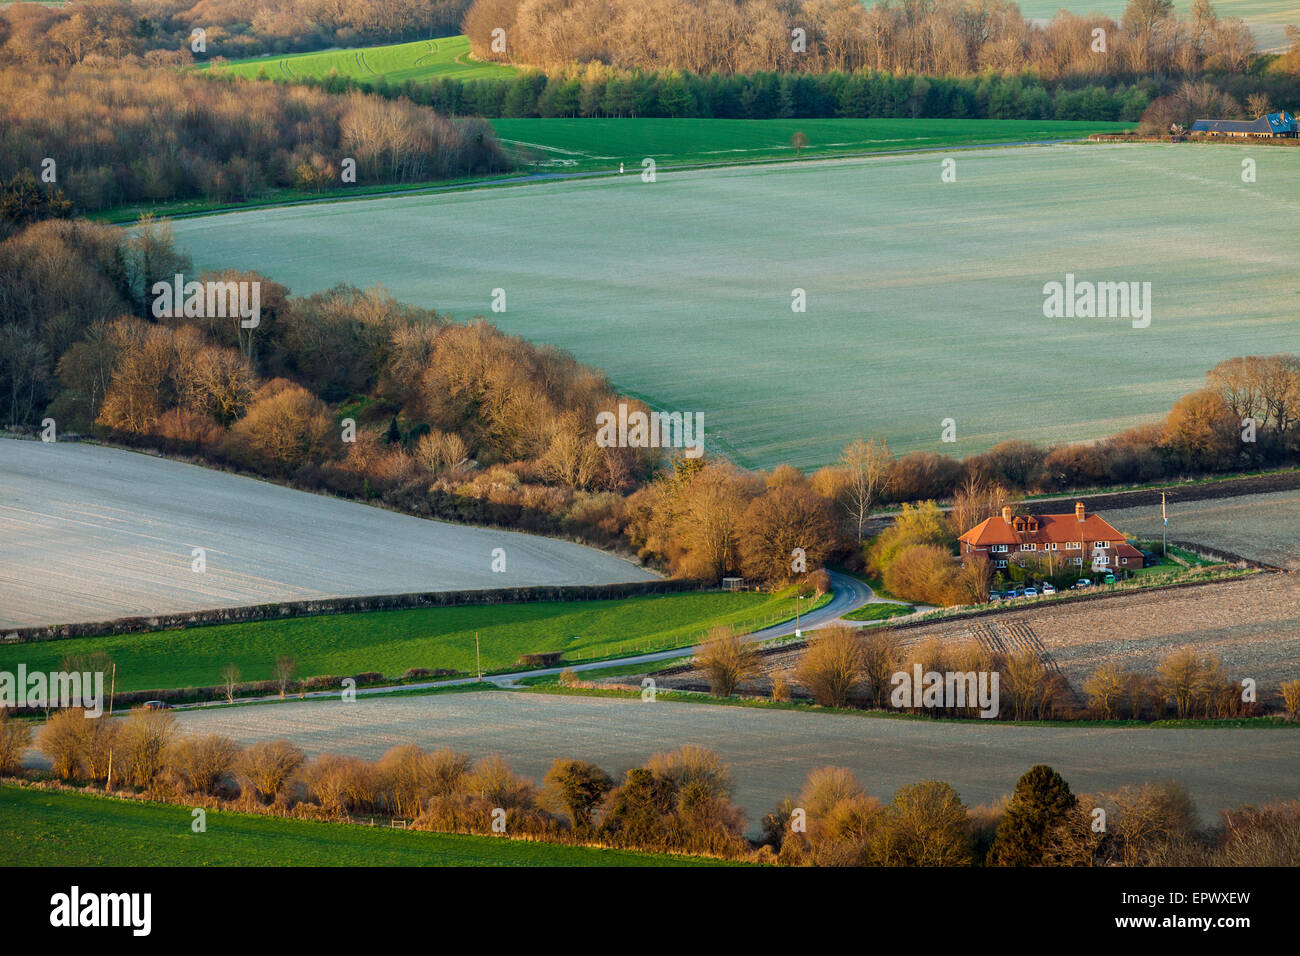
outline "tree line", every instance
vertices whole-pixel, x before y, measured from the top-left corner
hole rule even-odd
[[[885,710],[934,717],[984,719],[975,700],[960,706],[923,707],[916,703],[897,708],[891,699],[892,677],[900,671],[910,675],[917,666],[921,673],[999,674],[999,711],[992,717],[1005,720],[1104,720],[1217,719],[1258,717],[1272,709],[1292,721],[1300,719],[1300,680],[1283,681],[1277,688],[1261,689],[1259,700],[1243,701],[1241,684],[1229,678],[1218,658],[1186,647],[1166,653],[1151,675],[1110,662],[1097,666],[1077,689],[1060,673],[1049,668],[1037,648],[995,649],[973,639],[955,642],[935,636],[923,641],[906,641],[902,632],[884,626],[862,630],[846,624],[833,624],[814,631],[791,665],[767,665],[755,645],[723,625],[712,629],[692,665],[707,681],[711,695],[728,698],[738,693],[784,702],[792,699],[796,689],[821,707]],[[568,670],[562,683],[577,683],[576,673]]]
[[[59,194],[83,211],[199,197],[212,201],[246,200],[274,188],[343,187],[343,160],[353,159],[357,185],[424,181],[492,172],[509,168],[492,129],[479,119],[450,119],[406,100],[389,101],[357,92],[337,95],[305,87],[265,84],[228,77],[221,80],[125,61],[83,62],[66,69],[49,65],[0,68],[0,96],[5,104],[5,122],[0,125],[0,182],[26,180],[32,172],[53,171],[54,184],[40,183],[50,194]],[[0,222],[0,237],[22,220],[7,214]]]
[[[515,77],[465,80],[449,77],[426,80],[364,80],[338,75],[292,81],[339,92],[366,90],[388,98],[405,98],[452,115],[476,115],[490,118],[543,117],[675,117],[735,119],[810,118],[967,118],[1137,121],[1151,100],[1168,85],[1164,80],[1076,84],[1046,81],[1031,73],[943,77],[869,70],[818,74],[763,72],[731,75],[668,71],[625,70],[594,65],[586,67],[523,72]]]
[[[197,6],[190,0],[79,0],[75,3],[52,7],[36,3],[15,3],[0,12],[0,61],[71,66],[93,56],[119,57],[160,53],[159,62],[192,62],[191,39],[195,27],[204,28],[206,49],[199,58],[217,53],[231,58],[420,39],[457,33],[469,0],[278,0],[272,5],[259,0],[209,0]]]
[[[374,761],[329,752],[309,759],[300,747],[283,738],[244,746],[224,735],[181,734],[170,712],[136,710],[124,719],[89,718],[79,709],[56,711],[38,732],[0,709],[0,775],[20,779],[31,776],[21,762],[32,741],[52,764],[48,777],[164,802],[328,821],[382,818],[408,820],[416,830],[483,834],[651,851],[689,853],[787,866],[1038,866],[1287,865],[1300,838],[1300,804],[1294,801],[1223,811],[1219,826],[1203,827],[1187,789],[1176,783],[1130,785],[1109,792],[1076,795],[1065,780],[1047,765],[1037,765],[1021,776],[1008,800],[968,808],[952,785],[932,779],[901,787],[887,803],[872,796],[851,771],[837,767],[815,767],[800,788],[763,817],[761,839],[747,839],[745,814],[734,802],[735,777],[714,751],[690,745],[656,754],[616,779],[594,762],[556,758],[539,784],[514,772],[498,754],[475,759],[461,752],[398,745]]]
[[[869,70],[959,77],[987,71],[1013,73],[1030,69],[1046,78],[1146,76],[1158,74],[1194,75],[1207,70],[1241,73],[1255,56],[1255,39],[1242,19],[1220,17],[1209,0],[1194,0],[1187,17],[1178,15],[1171,0],[1129,0],[1120,21],[1059,11],[1044,25],[1022,17],[1016,4],[1007,0],[882,0],[870,5],[855,0],[667,0],[650,11],[634,0],[474,0],[462,22],[476,57],[546,67],[597,62],[624,69],[678,69],[695,73],[812,72]]]

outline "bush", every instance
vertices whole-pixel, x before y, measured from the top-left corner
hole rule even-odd
[[[695,665],[709,680],[711,693],[716,696],[730,697],[742,681],[754,677],[759,671],[759,657],[756,648],[741,635],[722,625],[717,625],[710,629],[708,637],[696,658]]]
[[[856,630],[844,625],[831,625],[814,633],[798,662],[797,669],[798,679],[822,706],[844,707],[852,690],[864,678],[866,661]]]
[[[242,753],[237,763],[237,771],[244,785],[244,793],[264,802],[272,802],[285,793],[290,779],[303,763],[304,755],[302,750],[287,740],[280,739],[253,744]]]

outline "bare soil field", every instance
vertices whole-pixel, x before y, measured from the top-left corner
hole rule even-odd
[[[747,813],[752,833],[781,797],[798,793],[809,770],[826,765],[850,767],[872,794],[888,801],[899,787],[927,778],[949,781],[968,805],[987,804],[1012,791],[1019,776],[1036,763],[1047,762],[1063,774],[1076,792],[1093,792],[1150,780],[1177,779],[1185,783],[1207,822],[1223,807],[1297,797],[1300,786],[1300,730],[1030,727],[978,721],[959,723],[771,710],[681,702],[563,696],[517,692],[470,692],[434,696],[308,701],[178,712],[177,719],[185,732],[226,734],[244,744],[285,737],[313,755],[331,751],[373,759],[397,744],[413,743],[426,748],[450,747],[477,757],[499,752],[516,771],[539,782],[556,757],[590,759],[617,777],[655,753],[690,743],[715,750],[734,773],[737,800]]]
[[[653,580],[655,575],[619,557],[567,541],[421,519],[209,469],[117,449],[89,445],[0,439],[0,628],[69,623],[316,598],[538,585],[594,584]],[[193,548],[204,548],[206,567],[202,573],[193,570]],[[493,572],[493,550],[505,549],[506,571]]]
[[[1001,643],[1008,648],[1033,646],[1050,656],[1077,691],[1093,670],[1109,660],[1145,673],[1153,673],[1160,659],[1184,645],[1219,658],[1229,679],[1253,678],[1258,682],[1262,701],[1274,698],[1281,682],[1300,678],[1300,574],[1264,573],[1241,579],[1193,587],[1137,592],[1110,598],[1072,602],[1046,602],[974,619],[956,619],[898,630],[904,645],[920,644],[934,637],[953,643],[974,639]],[[769,694],[773,675],[781,674],[795,687],[794,671],[801,649],[795,648],[764,656],[764,675],[742,686],[740,693]],[[665,676],[659,682],[666,686],[696,687],[705,683],[702,674],[692,670]]]
[[[1183,501],[1174,491],[1167,504],[1169,522],[1168,535],[1171,540],[1189,541],[1279,567],[1300,571],[1300,489],[1234,497]],[[1162,531],[1161,508],[1158,498],[1156,503],[1105,511],[1105,518],[1125,533],[1158,540]]]

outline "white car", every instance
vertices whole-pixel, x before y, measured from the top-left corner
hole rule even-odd
[[[1044,583],[1042,590],[1042,594],[1045,596],[1050,596],[1056,594],[1056,588],[1050,583]]]

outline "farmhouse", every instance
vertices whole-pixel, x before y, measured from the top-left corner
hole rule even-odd
[[[1087,514],[1083,502],[1077,502],[1073,514],[1045,515],[1013,515],[1010,506],[1003,507],[1001,516],[988,518],[959,537],[960,554],[964,564],[967,556],[979,555],[989,560],[995,569],[1006,569],[1009,561],[1023,566],[1029,555],[1082,568],[1085,562],[1096,572],[1142,568],[1142,552],[1125,542],[1124,535],[1096,514]]]
[[[1279,137],[1296,139],[1298,126],[1295,116],[1285,111],[1268,114],[1251,121],[1201,119],[1194,122],[1190,132],[1213,136],[1268,138]]]

